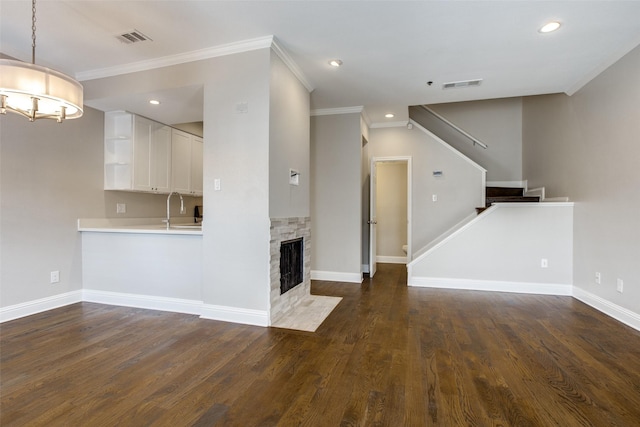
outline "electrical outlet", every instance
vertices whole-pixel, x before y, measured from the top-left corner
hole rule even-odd
[[[595,283],[597,284],[601,284],[601,274],[600,272],[596,272],[595,275]]]
[[[548,260],[544,258],[542,259],[541,260],[541,268],[548,268]]]
[[[50,284],[59,283],[60,280],[59,275],[59,271],[52,271],[50,274]]]
[[[617,280],[617,290],[619,293],[623,293],[623,280],[619,278]]]
[[[124,203],[117,203],[116,209],[117,213],[118,214],[122,214],[126,213],[126,204]]]

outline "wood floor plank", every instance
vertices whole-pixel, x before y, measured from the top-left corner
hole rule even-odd
[[[404,265],[381,264],[374,279],[367,278],[360,284],[313,281],[313,294],[338,296],[344,299],[315,333],[256,327],[200,319],[196,316],[86,303],[76,304],[2,324],[0,328],[0,425],[4,426],[285,426],[483,426],[613,426],[636,427],[640,425],[640,333],[571,298],[563,297],[430,289],[407,288]]]

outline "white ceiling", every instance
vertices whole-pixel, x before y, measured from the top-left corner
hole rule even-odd
[[[298,66],[312,87],[312,109],[364,106],[372,123],[407,120],[406,106],[562,92],[572,93],[640,43],[640,1],[321,1],[179,1],[39,0],[37,7],[37,63],[77,76],[106,75],[126,66],[251,39],[273,35]],[[25,61],[31,61],[31,3],[24,0],[0,0],[0,52]],[[168,94],[190,104],[189,113],[171,122],[200,120],[202,115],[201,106],[192,104],[203,97],[199,88],[188,88]],[[95,100],[95,108],[124,108],[159,119],[146,112],[146,95],[127,99]],[[137,29],[154,40],[132,45],[121,43],[115,35]],[[442,90],[443,83],[468,79],[484,79],[479,87]],[[548,20],[559,20],[563,25],[556,33],[540,34],[537,30]],[[340,58],[345,64],[336,70],[327,64],[331,58]],[[92,93],[85,93],[85,104],[92,105]],[[385,112],[397,113],[394,119],[384,119]]]

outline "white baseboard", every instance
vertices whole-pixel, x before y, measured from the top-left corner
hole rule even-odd
[[[362,273],[347,273],[337,272],[323,271],[311,270],[311,280],[319,280],[339,282],[362,283],[363,277]]]
[[[82,290],[77,290],[36,300],[5,307],[0,309],[0,323],[28,316],[49,310],[76,303],[82,302]]]
[[[382,263],[401,264],[406,264],[407,262],[407,257],[405,256],[376,256],[376,262]]]
[[[247,309],[237,308],[234,307],[203,304],[200,317],[206,319],[252,325],[265,327],[270,325],[269,315],[267,311]]]
[[[473,290],[485,291],[506,292],[534,294],[572,296],[572,285],[568,284],[536,283],[500,281],[447,278],[413,277],[409,277],[408,286],[450,289]]]
[[[144,295],[85,289],[82,292],[82,300],[87,302],[147,309],[174,312],[188,314],[201,315],[202,301],[181,299],[175,298]]]
[[[601,312],[635,329],[640,331],[640,314],[634,312],[609,301],[602,298],[596,295],[574,286],[573,289],[573,297],[579,300]]]

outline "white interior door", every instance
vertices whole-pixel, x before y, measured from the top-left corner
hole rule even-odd
[[[376,256],[377,252],[376,247],[376,226],[377,222],[376,213],[376,187],[377,175],[376,171],[377,167],[375,160],[371,161],[370,182],[370,213],[368,222],[369,224],[369,274],[371,278],[374,277],[376,270]]]

